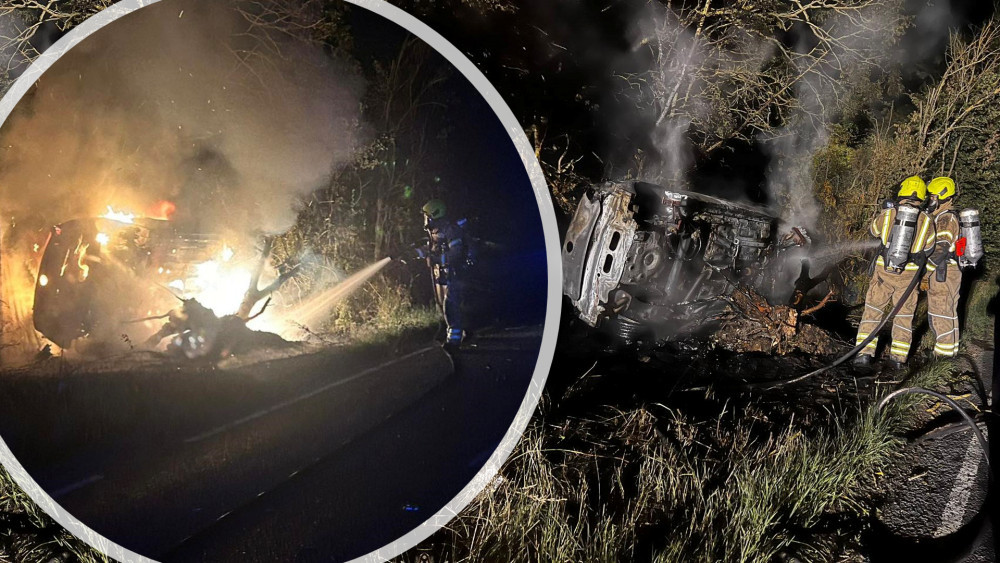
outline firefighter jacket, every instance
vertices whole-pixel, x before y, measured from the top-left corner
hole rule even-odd
[[[884,257],[879,254],[867,291],[864,309],[856,337],[856,344],[860,346],[865,340],[870,340],[858,354],[874,356],[877,348],[877,338],[868,338],[885,317],[887,308],[899,305],[899,309],[892,322],[892,340],[889,352],[892,359],[905,363],[909,355],[912,341],[912,323],[917,303],[917,293],[912,291],[899,303],[921,265],[913,260],[914,255],[922,254],[933,248],[935,237],[933,221],[927,213],[920,211],[910,249],[911,259],[906,263],[901,273],[884,269]],[[887,245],[896,213],[896,207],[888,207],[875,216],[870,227],[871,234],[880,238],[883,246]]]
[[[951,201],[946,201],[937,208],[931,215],[934,221],[935,235],[934,249],[928,261],[927,272],[934,272],[939,267],[945,266],[946,264],[957,265],[955,257],[956,243],[960,235],[960,226],[957,214],[952,207]]]
[[[921,266],[912,260],[915,255],[928,252],[933,249],[936,235],[932,218],[926,212],[921,211],[917,222],[916,229],[910,249],[911,260],[905,266],[905,271],[916,272]],[[870,226],[870,233],[881,240],[883,247],[888,243],[890,234],[896,215],[896,207],[881,210],[874,218]],[[885,269],[885,258],[880,254],[876,261],[876,266]]]
[[[429,243],[423,250],[426,254],[427,261],[432,270],[435,283],[446,284],[448,279],[457,275],[464,270],[466,263],[466,244],[462,227],[453,222],[445,220],[437,220],[427,225],[426,229],[429,239]]]

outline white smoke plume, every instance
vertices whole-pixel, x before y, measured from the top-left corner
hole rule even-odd
[[[666,185],[699,190],[689,182],[697,153],[710,154],[728,142],[738,141],[761,146],[772,162],[767,173],[767,192],[787,223],[815,227],[819,209],[812,195],[812,157],[829,142],[829,128],[855,93],[871,76],[900,63],[903,54],[894,48],[904,25],[902,0],[873,0],[867,3],[844,3],[842,9],[814,10],[809,16],[773,15],[787,18],[788,38],[764,37],[755,24],[778,27],[774,22],[747,17],[709,16],[688,6],[681,16],[657,2],[650,2],[638,11],[630,39],[635,47],[632,53],[646,57],[645,70],[627,78],[638,108],[646,108],[651,141],[659,160],[645,171],[646,178]],[[747,136],[754,131],[767,131],[754,138]]]
[[[659,161],[654,169],[646,171],[648,178],[659,183],[677,187],[685,181],[684,176],[694,163],[694,152],[688,137],[689,129],[695,121],[706,118],[712,107],[701,100],[705,84],[699,77],[699,70],[716,62],[696,30],[692,30],[682,25],[671,11],[655,3],[650,3],[636,15],[634,27],[630,31],[629,41],[633,46],[633,52],[649,58],[649,71],[629,79],[634,92],[649,99],[637,99],[639,105],[647,104],[651,107],[650,118],[655,120],[651,132],[653,144],[659,152]]]
[[[295,197],[320,187],[335,167],[351,158],[360,141],[359,102],[364,83],[348,63],[332,59],[318,47],[289,38],[261,37],[227,2],[164,0],[121,19],[92,35],[52,66],[0,130],[0,212],[5,218],[47,225],[78,217],[100,215],[109,204],[141,214],[161,199],[177,204],[175,218],[203,231],[226,231],[244,234],[281,231],[293,224]]]
[[[960,24],[960,18],[953,7],[951,0],[925,0],[921,2],[910,0],[909,4],[916,4],[916,9],[907,11],[912,13],[913,27],[917,32],[908,37],[904,38],[901,61],[904,65],[904,71],[914,63],[919,63],[932,58],[942,56],[951,31]]]
[[[793,60],[795,72],[803,77],[794,84],[797,106],[786,125],[759,139],[771,158],[767,179],[767,189],[782,211],[782,219],[786,226],[802,226],[813,228],[817,225],[821,210],[813,194],[813,163],[815,155],[829,144],[832,123],[850,101],[855,89],[864,87],[871,74],[895,64],[897,54],[894,48],[903,17],[900,4],[889,2],[872,6],[849,14],[835,14],[824,22],[818,32],[808,31],[809,41],[800,35]],[[816,36],[834,39],[816,41]]]

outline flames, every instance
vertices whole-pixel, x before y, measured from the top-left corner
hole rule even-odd
[[[187,285],[193,290],[194,296],[199,302],[213,311],[217,315],[235,314],[240,306],[245,292],[249,286],[251,278],[251,272],[244,268],[223,263],[217,260],[212,260],[195,265],[196,277]]]
[[[185,272],[175,272],[161,267],[156,271],[161,277],[161,284],[171,289],[179,296],[186,299],[195,299],[220,316],[237,312],[251,278],[250,270],[233,261],[237,251],[227,244],[223,244],[212,259],[191,265]],[[148,207],[145,218],[169,221],[177,209],[175,203],[165,200],[161,200]],[[100,217],[125,224],[134,224],[136,219],[141,217],[129,211],[117,209],[108,204],[107,212]],[[110,242],[109,235],[102,232],[97,235],[96,242],[105,248]],[[171,253],[176,254],[175,248]]]
[[[152,219],[170,221],[176,210],[176,206],[173,202],[166,200],[160,200],[148,207],[145,217]],[[117,210],[109,204],[106,208],[107,212],[100,217],[127,224],[133,224],[136,218],[143,217],[129,211]]]
[[[227,315],[236,313],[241,305],[244,294],[249,286],[252,276],[249,268],[232,259],[236,256],[236,251],[227,244],[223,244],[216,257],[193,265],[185,278],[178,278],[168,270],[158,272],[172,279],[164,285],[176,291],[179,296],[186,299],[193,298],[219,316]]]
[[[165,220],[170,220],[176,210],[176,206],[173,202],[166,200],[161,200],[150,206],[147,212],[147,216],[154,219]]]
[[[77,246],[75,254],[78,255],[77,264],[80,270],[81,281],[87,279],[90,271],[90,267],[88,263],[88,256],[87,252],[90,245],[87,243],[82,243]]]
[[[250,270],[233,259],[237,254],[236,250],[225,242],[214,254],[211,259],[189,265],[181,271],[171,271],[170,267],[159,267],[156,271],[159,285],[170,289],[178,296],[185,299],[194,299],[220,316],[236,313],[251,279]],[[166,200],[161,200],[148,207],[146,214],[140,216],[127,210],[108,205],[102,218],[128,225],[135,224],[136,219],[141,217],[160,220],[169,220],[176,211],[176,204]],[[96,235],[95,241],[104,249],[108,246],[112,238],[109,233],[101,232]],[[86,266],[81,259],[80,267],[83,271]],[[170,254],[176,254],[178,249],[173,249]],[[84,271],[82,277],[87,278],[87,272]]]
[[[118,226],[104,224],[88,239],[80,240],[73,252],[64,259],[57,276],[62,277],[67,274],[67,266],[76,272],[75,283],[90,282],[91,262],[102,262],[120,270],[135,262],[129,253],[143,253],[154,267],[145,274],[152,287],[166,288],[182,299],[194,299],[221,317],[237,313],[251,281],[257,258],[256,254],[241,252],[238,246],[224,241],[216,242],[209,255],[202,254],[192,263],[181,246],[147,247],[132,233],[132,229],[146,229],[147,225],[137,219],[169,220],[176,211],[176,204],[163,199],[148,207],[142,216],[125,207],[108,205],[100,218],[115,222]],[[42,288],[56,283],[56,272],[41,274],[34,280]],[[150,315],[163,313],[160,307],[176,305],[172,303],[151,302]],[[31,249],[37,254],[41,248],[36,244]]]
[[[111,205],[107,205],[107,213],[106,213],[100,217],[122,223],[129,224],[133,224],[136,218],[136,215],[132,213],[123,211],[116,211]]]

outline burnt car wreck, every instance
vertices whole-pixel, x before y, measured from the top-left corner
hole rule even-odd
[[[159,315],[177,304],[167,286],[178,285],[189,276],[193,263],[210,258],[219,242],[206,235],[195,235],[178,232],[168,221],[153,219],[96,217],[70,220],[52,227],[43,250],[34,296],[33,317],[36,330],[61,347],[69,347],[74,340],[95,335],[114,338],[125,321],[149,315]]]
[[[581,199],[566,235],[562,251],[564,271],[564,291],[580,320],[590,326],[601,328],[628,342],[644,339],[666,340],[696,335],[713,329],[712,321],[724,312],[736,287],[746,288],[774,303],[789,303],[797,289],[793,281],[809,269],[805,249],[811,242],[804,228],[792,228],[788,234],[779,234],[777,217],[764,208],[729,201],[688,191],[672,190],[643,181],[601,183]]]
[[[104,216],[69,220],[50,228],[42,253],[35,283],[32,315],[34,327],[47,340],[66,350],[82,339],[100,345],[121,341],[131,349],[135,344],[150,349],[163,348],[166,352],[189,359],[216,359],[256,348],[278,348],[288,344],[278,336],[248,329],[245,324],[263,313],[270,303],[272,294],[299,271],[299,266],[283,269],[260,287],[263,273],[274,243],[274,237],[264,237],[260,254],[252,268],[245,259],[234,259],[236,252],[219,235],[196,232],[167,220],[138,217],[110,211]]]

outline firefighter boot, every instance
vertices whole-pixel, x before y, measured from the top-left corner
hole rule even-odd
[[[461,329],[448,328],[446,340],[443,342],[442,346],[445,350],[450,352],[458,350],[462,343],[464,334]]]
[[[853,361],[853,365],[859,368],[870,369],[872,365],[872,356],[865,354],[858,354]]]
[[[886,362],[887,366],[894,371],[898,371],[902,370],[906,368],[906,362],[900,360],[895,358],[890,358]]]

